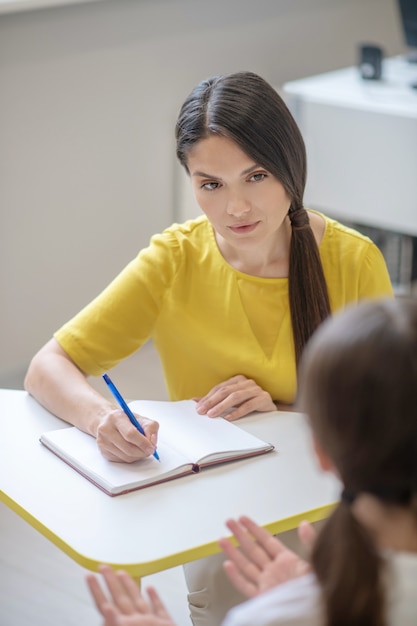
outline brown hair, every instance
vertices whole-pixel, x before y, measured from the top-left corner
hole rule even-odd
[[[417,530],[417,302],[389,300],[363,302],[355,306],[351,306],[324,323],[311,339],[304,352],[300,367],[299,407],[307,413],[316,439],[337,469],[344,487],[341,501],[328,519],[316,542],[312,556],[312,565],[321,584],[328,626],[381,626],[385,624],[385,599],[381,577],[383,561],[370,535],[352,513],[351,503],[360,492],[371,493],[385,503],[409,508],[415,516]]]
[[[306,180],[306,153],[303,139],[295,121],[281,97],[264,79],[251,72],[238,72],[232,74],[213,77],[202,82],[194,88],[182,106],[176,125],[177,157],[187,171],[187,157],[190,149],[199,141],[213,134],[230,138],[248,155],[265,168],[280,181],[291,199],[289,214],[292,230],[289,265],[289,298],[296,359],[297,364],[306,342],[316,328],[330,313],[328,293],[317,245],[309,223],[309,217],[303,206],[303,197]]]

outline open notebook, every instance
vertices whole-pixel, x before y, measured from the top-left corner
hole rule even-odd
[[[211,418],[200,415],[196,412],[194,400],[176,402],[162,401],[136,401],[129,403],[130,408],[137,414],[148,417],[159,422],[158,446],[159,462],[152,456],[132,464],[110,462],[102,456],[93,437],[74,427],[67,427],[43,433],[40,438],[40,442],[89,480],[108,494],[114,496],[186,475],[196,473],[206,466],[262,454],[273,450],[274,446],[263,441],[239,427],[236,423],[220,418]]]

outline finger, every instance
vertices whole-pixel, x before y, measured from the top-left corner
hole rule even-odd
[[[217,417],[222,416],[226,417],[239,406],[239,407],[247,396],[244,392],[239,392],[233,387],[229,387],[220,390],[211,396],[211,398],[205,402],[204,407],[205,413],[210,417]],[[200,414],[201,410],[199,410]]]
[[[143,435],[129,422],[125,415],[125,419],[118,419],[111,423],[100,424],[97,430],[96,437],[98,445],[111,451],[129,456],[137,455],[138,451],[147,452],[147,448],[151,449],[152,445],[147,438]]]
[[[203,398],[197,403],[196,408],[197,413],[201,414],[205,414],[223,400],[225,396],[225,392],[216,391],[212,390],[208,395]]]
[[[94,601],[96,607],[99,612],[103,615],[103,607],[108,603],[108,599],[102,588],[98,579],[94,574],[88,574],[86,577],[86,581],[88,585],[89,589]]]
[[[240,552],[244,555],[248,562],[256,566],[256,570],[263,570],[274,557],[275,551],[270,555],[271,548],[269,547],[272,537],[269,533],[259,534],[259,541],[245,528],[236,522],[231,520],[227,525],[233,533],[239,544],[240,548]],[[250,571],[248,566],[246,565],[245,573],[247,571],[252,578],[258,574],[254,570]],[[243,569],[243,565],[241,565],[241,569]]]
[[[220,547],[228,558],[229,561],[234,563],[235,566],[241,575],[245,577],[248,581],[255,582],[259,575],[259,568],[241,551],[227,538],[221,538],[218,542]]]
[[[248,380],[245,376],[239,374],[232,377],[216,385],[203,396],[200,400],[205,401],[212,398],[213,395],[226,392],[227,394],[227,390],[230,389],[236,388],[236,386],[243,383]]]
[[[113,602],[121,613],[128,615],[134,613],[135,609],[135,603],[130,594],[125,588],[124,584],[121,582],[119,573],[114,572],[109,566],[101,566],[100,570],[104,578]]]
[[[153,609],[154,614],[162,618],[170,618],[165,606],[156,590],[152,587],[148,587],[146,590],[148,594],[151,605]]]
[[[220,383],[211,389],[203,396],[197,399],[196,398],[197,404],[197,410],[201,405],[205,405],[211,402],[214,395],[218,394],[219,391],[224,387],[226,383]]]
[[[317,531],[313,528],[312,524],[307,521],[302,521],[298,528],[298,535],[301,542],[308,552],[311,552],[317,537]]]
[[[201,397],[197,403],[197,412],[201,413],[206,412],[213,407],[226,398],[236,389],[238,384],[244,383],[247,379],[241,375],[237,375],[229,379],[220,383],[211,389],[205,396]]]
[[[143,434],[133,425],[130,422],[122,411],[119,415],[115,425],[125,441],[131,443],[145,451],[153,446],[153,450],[156,444],[159,427],[159,423],[144,417],[135,414],[136,417],[145,434]]]
[[[102,614],[105,619],[105,622],[103,626],[120,626],[119,616],[120,618],[120,613],[116,607],[110,603],[106,603],[102,608]]]
[[[97,443],[103,456],[111,460],[116,460],[130,463],[146,457],[153,453],[155,446],[131,424],[126,415],[122,414],[116,417],[111,423],[107,422],[100,425],[97,431]]]
[[[227,409],[228,413],[225,418],[232,421],[255,411],[275,411],[276,407],[269,393],[265,391],[252,381],[246,381],[243,388],[235,389],[223,400],[210,410],[206,412],[210,417],[214,417],[224,413]]]
[[[279,554],[287,550],[286,546],[268,531],[259,525],[253,520],[247,516],[241,516],[238,521],[240,528],[245,530],[256,544],[261,547],[264,552],[268,555],[269,559],[274,559]],[[226,524],[234,534],[234,530],[236,522],[235,520],[228,520]],[[240,529],[239,532],[243,532]]]
[[[129,597],[136,610],[137,611],[142,614],[148,614],[152,612],[150,607],[148,603],[141,592],[138,583],[126,572],[122,570],[117,572],[117,576],[120,583],[123,586],[126,596]]]
[[[159,427],[159,423],[156,421],[150,420],[146,418],[140,417],[142,418],[138,418],[144,430],[146,437],[152,444],[155,448],[157,442]]]
[[[153,446],[144,450],[138,447],[128,447],[124,445],[118,446],[116,441],[111,444],[104,444],[101,442],[97,442],[101,453],[106,459],[113,462],[134,463],[141,460],[145,460],[153,454],[155,448]]]
[[[251,518],[247,516],[241,516],[239,519],[239,523],[250,533],[259,544],[265,547],[272,558],[286,549],[286,546],[278,539],[267,530],[258,524]]]
[[[243,403],[238,407],[234,407],[228,411],[223,411],[221,414],[225,420],[230,421],[235,421],[250,414],[257,409],[251,409],[251,403]],[[216,417],[213,415],[209,415],[209,417]]]
[[[239,549],[228,539],[223,538],[218,541],[220,546],[228,558],[228,562],[233,564],[234,568],[229,565],[225,568],[234,585],[239,587],[239,589],[249,597],[255,593],[255,590],[259,590],[260,585],[264,576],[264,572],[270,565],[272,561],[257,545],[253,543],[253,550],[243,551]],[[262,554],[257,554],[259,550]]]
[[[232,561],[226,560],[223,564],[223,568],[234,587],[243,595],[247,598],[251,598],[257,595],[258,591],[258,586],[243,576],[240,571]]]

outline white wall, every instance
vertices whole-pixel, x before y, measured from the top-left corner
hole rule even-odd
[[[356,63],[357,43],[367,40],[383,45],[388,56],[401,53],[404,49],[395,0],[256,0],[113,0],[0,15],[0,386],[19,385],[30,357],[51,335],[54,330],[98,292],[148,240],[151,234],[188,213],[175,202],[178,170],[175,164],[173,130],[179,106],[194,84],[212,74],[247,69],[258,72],[278,87],[286,81]]]

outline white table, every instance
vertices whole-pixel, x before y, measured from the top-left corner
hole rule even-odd
[[[305,195],[306,204],[312,208],[321,209],[335,217],[404,234],[417,236],[417,90],[410,85],[417,82],[417,64],[410,64],[403,56],[383,60],[382,81],[363,80],[356,66],[287,83],[283,87],[283,95],[301,130],[305,140],[308,159],[308,178]]]
[[[239,461],[208,469],[195,475],[113,498],[108,496],[59,459],[39,442],[40,432],[67,425],[45,410],[23,390],[0,390],[0,499],[71,557],[85,568],[96,571],[100,562],[123,568],[136,577],[142,577],[219,551],[217,540],[226,533],[225,519],[246,513],[275,533],[295,528],[302,519],[316,521],[326,516],[339,496],[340,485],[334,477],[321,473],[312,452],[309,430],[303,415],[289,412],[277,412],[247,416],[239,424],[256,435],[275,444],[277,450],[263,456]]]

